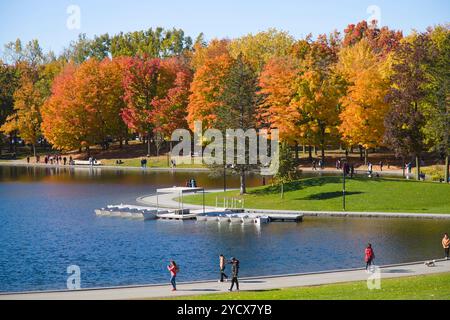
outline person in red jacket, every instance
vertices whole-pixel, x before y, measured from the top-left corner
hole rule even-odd
[[[372,248],[372,244],[371,246],[370,242],[365,250],[365,254],[366,270],[371,266],[373,261],[375,257],[374,252]]]
[[[176,291],[176,276],[179,270],[179,269],[174,260],[170,261],[170,265],[168,266],[167,267],[170,272],[171,276],[171,280],[170,281],[171,283],[173,288],[172,291]]]

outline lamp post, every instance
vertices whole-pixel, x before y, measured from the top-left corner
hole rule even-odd
[[[224,163],[223,178],[224,187],[224,191],[225,193],[227,188],[226,183],[226,169],[227,165],[225,164]]]
[[[346,162],[343,166],[343,211],[346,211],[346,198],[345,200],[346,194]]]

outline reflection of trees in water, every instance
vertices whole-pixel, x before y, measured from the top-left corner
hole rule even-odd
[[[211,177],[208,172],[170,171],[154,171],[138,169],[124,170],[118,170],[104,169],[96,167],[62,167],[48,165],[40,167],[36,166],[0,166],[0,181],[66,183],[87,183],[95,181],[101,183],[144,184],[161,187],[184,186],[187,180],[194,178],[200,186],[208,188],[221,188],[223,184],[223,177]],[[262,182],[261,178],[255,175],[250,175],[248,181],[250,186],[259,186]],[[239,186],[239,176],[231,176],[227,179],[231,189]]]

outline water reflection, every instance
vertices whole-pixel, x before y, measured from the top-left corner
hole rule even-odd
[[[450,231],[450,221],[389,219],[305,218],[303,223],[274,223],[263,226],[205,222],[137,221],[96,217],[93,210],[110,203],[131,203],[139,196],[152,193],[157,187],[178,185],[193,175],[201,184],[211,188],[221,188],[222,178],[210,179],[206,173],[172,173],[106,171],[96,169],[76,170],[66,168],[0,167],[0,281],[0,291],[12,291],[54,289],[64,289],[67,278],[66,267],[75,263],[81,267],[83,287],[111,286],[168,282],[166,264],[169,259],[175,259],[181,266],[180,281],[212,279],[217,278],[217,262],[219,253],[240,258],[242,276],[270,275],[358,267],[362,265],[363,251],[367,242],[373,242],[378,264],[396,263],[432,259],[443,255],[440,243],[442,233]],[[249,181],[255,186],[261,181],[257,176]],[[230,185],[239,184],[236,178]]]

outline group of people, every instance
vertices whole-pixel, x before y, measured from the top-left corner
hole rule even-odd
[[[239,269],[239,264],[240,264],[239,260],[233,257],[228,262],[225,257],[222,253],[219,257],[220,278],[218,282],[224,282],[224,280],[228,281],[228,277],[225,272],[226,266],[227,264],[231,264],[232,268],[231,285],[229,291],[232,292],[235,284],[238,292],[239,290],[239,283],[238,279]],[[171,260],[167,268],[170,273],[171,279],[170,277],[170,282],[172,286],[172,291],[177,291],[176,277],[180,270],[179,267],[175,261]]]
[[[238,292],[239,290],[239,283],[238,279],[239,267],[240,261],[232,256],[231,260],[227,261],[224,255],[222,253],[219,257],[220,277],[219,282],[224,282],[224,280],[228,281],[228,277],[225,272],[226,266],[227,264],[231,264],[232,268],[232,277],[231,286],[229,290],[230,292],[233,291],[234,285],[236,285],[236,288]]]
[[[316,171],[317,169],[317,164],[318,166],[322,171],[324,168],[324,161],[321,159],[318,160],[318,162],[315,158],[312,162],[312,170]]]
[[[239,282],[238,277],[239,273],[240,261],[234,257],[229,260],[222,254],[220,254],[219,259],[219,264],[220,274],[218,282],[223,283],[224,281],[228,281],[229,278],[225,271],[226,271],[226,267],[229,263],[231,266],[231,287],[228,289],[231,293],[233,290],[235,285],[238,292],[239,290]],[[172,286],[172,291],[177,291],[176,278],[180,270],[178,266],[175,261],[171,260],[167,268],[171,275],[170,282]],[[366,267],[365,266],[366,271],[370,271],[371,266],[372,267],[375,256],[374,250],[372,244],[368,243],[367,247],[366,247],[364,252]],[[446,260],[449,260],[450,256],[450,236],[446,232],[442,240],[442,245],[444,249],[445,257]]]
[[[64,157],[60,155],[46,155],[43,160],[43,163],[53,165],[65,165],[70,164],[68,165],[73,165],[73,159],[71,155],[68,159],[65,155]],[[35,159],[37,164],[41,163],[41,157],[40,155],[36,155]],[[28,155],[27,160],[28,165],[31,161],[31,159]]]
[[[195,188],[199,187],[197,185],[197,181],[195,179],[191,179],[187,181],[186,182],[186,187],[189,188]]]

